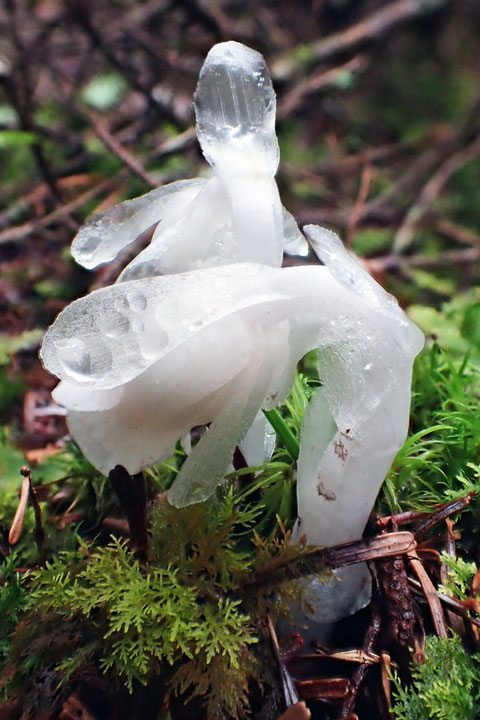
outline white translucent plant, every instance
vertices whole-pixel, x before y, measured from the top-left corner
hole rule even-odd
[[[297,362],[312,348],[318,348],[320,376],[323,384],[309,404],[302,431],[298,467],[298,532],[312,544],[331,545],[360,537],[382,481],[407,432],[412,362],[423,343],[423,336],[399,308],[397,303],[349,256],[334,233],[312,226],[305,229],[325,266],[308,266],[279,269],[257,264],[237,264],[126,282],[96,291],[66,307],[46,334],[40,355],[47,369],[62,380],[54,392],[54,400],[67,407],[69,428],[88,459],[104,474],[120,463],[132,474],[171,455],[176,441],[196,425],[212,424],[187,458],[168,494],[171,503],[181,506],[207,499],[223,478],[236,446],[242,441],[260,408],[269,409],[282,402],[291,388]],[[350,593],[345,607],[352,608]]]
[[[407,433],[412,363],[424,338],[390,297],[347,252],[332,232],[312,226],[305,229],[323,265],[279,268],[284,248],[300,251],[303,240],[292,217],[281,209],[274,177],[278,162],[278,148],[274,132],[275,98],[262,56],[232,41],[213,47],[203,67],[195,99],[199,140],[215,174],[210,178],[174,183],[93,218],[78,235],[73,245],[74,256],[88,268],[109,260],[140,233],[161,219],[150,246],[127,267],[115,285],[96,291],[65,308],[47,333],[40,353],[46,368],[62,380],[54,392],[55,400],[67,408],[69,429],[88,459],[105,475],[118,463],[133,474],[171,455],[177,441],[197,425],[211,425],[189,454],[168,494],[170,502],[179,507],[207,499],[223,480],[236,446],[243,442],[250,463],[268,455],[258,411],[281,405],[291,387],[297,363],[310,349],[318,349],[321,386],[309,404],[302,427],[298,465],[298,517],[294,535],[305,535],[309,544],[331,545],[360,538],[381,483]],[[338,573],[343,583],[317,584],[313,578],[305,587],[317,619],[336,619],[364,603],[365,569],[360,567]]]
[[[306,253],[306,244],[292,216],[282,207],[274,178],[279,162],[279,151],[275,131],[276,98],[264,59],[259,53],[237,42],[231,41],[215,45],[208,54],[201,71],[194,102],[198,138],[205,157],[213,169],[212,177],[174,182],[133,200],[126,201],[93,217],[79,232],[72,245],[72,253],[77,262],[90,269],[115,258],[120,251],[151,226],[158,224],[150,245],[133,260],[120,276],[119,281],[246,261],[280,266],[284,249],[295,254]]]

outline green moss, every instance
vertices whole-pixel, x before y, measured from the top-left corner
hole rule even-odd
[[[394,712],[395,720],[475,720],[478,716],[478,702],[480,698],[480,655],[468,655],[462,646],[458,635],[448,640],[436,637],[426,638],[426,659],[424,664],[412,666],[413,684],[405,689],[399,681],[398,676],[394,676]]]

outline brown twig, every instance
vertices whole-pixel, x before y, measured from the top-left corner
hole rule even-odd
[[[0,79],[11,102],[18,114],[20,127],[23,131],[35,134],[35,124],[33,120],[34,111],[33,104],[33,82],[31,77],[29,59],[29,49],[25,45],[18,28],[17,15],[17,10],[14,0],[5,0],[5,6],[9,23],[9,32],[17,54],[16,68],[18,72],[14,76],[9,74],[0,75]],[[35,137],[30,146],[31,152],[40,174],[50,191],[53,198],[57,201],[61,201],[61,195],[54,174],[44,153],[42,146]]]
[[[340,66],[326,70],[322,69],[296,84],[287,92],[282,96],[277,109],[277,119],[280,120],[288,116],[297,111],[307,97],[315,93],[326,90],[333,87],[338,87],[340,80],[347,74],[357,74],[365,69],[367,65],[367,60],[365,55],[358,55]]]
[[[364,679],[370,667],[368,663],[362,663],[357,667],[352,675],[350,693],[343,702],[339,716],[339,720],[346,720],[354,710],[356,703],[359,690]],[[372,602],[372,611],[370,623],[366,633],[363,645],[364,652],[368,654],[372,653],[373,649],[381,628],[381,618],[380,609],[377,602]]]
[[[351,684],[348,678],[336,677],[338,678],[318,678],[303,680],[297,680],[295,683],[301,697],[307,699],[312,699],[326,701],[340,700],[346,698],[351,691]]]
[[[382,271],[387,270],[417,267],[418,268],[434,268],[440,266],[447,265],[451,266],[475,263],[480,259],[480,248],[475,247],[464,250],[455,250],[447,251],[433,255],[419,255],[402,256],[395,254],[391,254],[362,260],[371,273],[375,274]]]
[[[449,637],[442,607],[438,597],[438,593],[423,566],[416,552],[414,551],[407,555],[411,566],[419,581],[429,606],[436,633],[440,636],[445,638]]]
[[[391,694],[391,667],[392,665],[390,656],[388,653],[382,652],[380,658],[381,678],[382,688],[389,713],[391,713],[392,709]]]
[[[281,656],[278,640],[273,623],[269,614],[267,616],[267,625],[275,659],[276,661],[281,683],[283,696],[286,707],[288,708],[295,705],[300,700],[293,680]]]
[[[109,130],[107,126],[106,121],[94,115],[90,115],[90,120],[97,135],[109,150],[120,159],[123,164],[139,177],[148,185],[153,188],[157,187],[158,183],[156,179],[145,170],[140,162],[127,150],[115,138]]]
[[[310,46],[309,61],[317,63],[323,62],[341,54],[354,50],[361,44],[379,39],[398,25],[407,22],[425,14],[439,9],[446,4],[446,0],[398,0],[377,11],[372,13],[361,21],[345,30],[314,42]],[[273,77],[284,80],[288,79],[296,73],[298,68],[298,63],[291,57],[295,54],[290,51],[287,55],[276,60],[272,65],[272,73]]]
[[[30,471],[28,467],[22,467],[21,473],[28,478],[29,486],[29,494],[33,506],[35,519],[35,524],[34,537],[38,550],[40,563],[43,564],[45,559],[44,554],[44,546],[45,534],[42,522],[42,514],[41,509],[37,495],[37,491],[32,482]]]
[[[40,562],[43,562],[44,556],[44,544],[45,534],[43,529],[41,509],[39,503],[36,490],[33,485],[29,468],[25,466],[21,468],[20,472],[23,477],[20,496],[20,500],[9,532],[8,540],[10,545],[14,545],[19,541],[23,525],[29,498],[34,509],[35,521],[34,539],[39,551]]]
[[[375,560],[381,558],[409,553],[415,548],[416,544],[413,534],[409,532],[403,531],[401,532],[386,533],[367,540],[356,541],[319,551],[325,558],[326,565],[331,568],[336,568],[367,561]]]
[[[454,172],[467,163],[480,153],[480,133],[464,148],[457,152],[440,165],[440,166],[424,187],[417,200],[410,208],[401,226],[396,234],[394,241],[393,246],[395,252],[401,252],[405,250],[411,242],[416,228],[430,205],[439,194],[446,183]]]
[[[435,592],[443,605],[461,617],[466,621],[480,628],[480,620],[471,616],[462,604],[457,600],[437,591]],[[418,591],[422,590],[422,586],[420,582],[412,578],[409,578],[409,583],[411,587]]]
[[[77,211],[96,197],[101,194],[109,191],[125,179],[127,174],[125,170],[122,170],[113,177],[102,181],[73,200],[57,208],[52,212],[40,218],[28,222],[18,226],[7,228],[0,233],[0,245],[12,242],[19,242],[25,240],[31,235],[66,217],[71,213]]]
[[[409,532],[397,532],[393,533],[387,533],[365,540],[354,541],[330,548],[307,548],[299,555],[274,561],[270,566],[259,572],[251,574],[244,584],[244,588],[250,593],[267,584],[276,584],[293,577],[299,577],[327,569],[332,569],[385,557],[406,554],[415,549],[416,543],[413,534]]]
[[[450,557],[455,558],[456,556],[456,547],[454,533],[454,521],[449,518],[446,518],[445,547],[445,551]],[[447,609],[445,613],[450,627],[458,634],[463,636],[465,630],[465,626],[462,619],[455,615],[451,610]],[[443,586],[445,585],[451,577],[451,572],[445,563],[441,561],[440,566],[440,578]]]
[[[455,513],[464,510],[470,503],[475,494],[476,493],[470,493],[463,497],[456,499],[445,504],[416,525],[413,529],[413,534],[417,538],[427,533],[438,523]]]
[[[436,227],[437,231],[442,234],[459,243],[469,245],[480,245],[480,235],[468,228],[463,227],[448,220],[440,220]]]
[[[368,653],[361,649],[355,649],[335,652],[331,650],[326,649],[317,643],[315,646],[315,653],[302,655],[302,658],[314,659],[321,658],[328,658],[345,662],[357,663],[376,664],[380,662],[380,656],[372,652]]]
[[[361,175],[359,189],[356,201],[349,216],[347,223],[346,230],[345,242],[347,246],[351,246],[357,226],[370,191],[371,184],[373,177],[373,169],[370,163],[366,163],[363,168]]]
[[[173,123],[177,127],[182,127],[182,123],[177,116],[171,106],[153,95],[152,90],[139,76],[138,72],[129,63],[119,56],[116,45],[107,41],[105,37],[94,24],[88,3],[83,0],[68,0],[68,6],[73,20],[82,28],[94,47],[99,49],[110,64],[119,70],[140,93],[144,95],[150,107],[156,107],[166,119]]]

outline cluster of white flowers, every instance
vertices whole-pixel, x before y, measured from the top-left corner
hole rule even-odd
[[[125,268],[116,283],[72,303],[60,314],[45,336],[40,356],[48,370],[61,379],[53,397],[68,409],[69,430],[89,460],[104,474],[120,463],[132,474],[171,455],[178,439],[187,435],[193,427],[210,423],[209,429],[189,454],[167,496],[178,507],[207,499],[225,475],[235,449],[254,427],[264,433],[258,414],[283,402],[291,387],[297,363],[310,350],[317,348],[322,385],[309,404],[302,428],[298,466],[298,518],[296,532],[312,544],[333,545],[360,537],[380,486],[408,430],[412,361],[423,345],[423,336],[398,306],[347,251],[333,232],[312,225],[303,229],[321,263],[281,269],[283,253],[305,254],[306,241],[291,215],[281,205],[274,177],[280,157],[274,128],[276,99],[262,55],[234,41],[213,46],[202,68],[195,98],[198,137],[204,154],[214,171],[210,178],[175,182],[93,217],[80,231],[71,247],[76,260],[89,269],[109,260],[146,229],[158,222],[150,245]],[[334,616],[350,611],[362,602],[346,585],[345,599],[336,598]]]

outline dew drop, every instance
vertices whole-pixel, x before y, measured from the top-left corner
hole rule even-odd
[[[124,311],[129,311],[129,307],[130,307],[126,297],[122,294],[115,298],[113,303],[115,308],[122,313],[126,312]]]
[[[91,357],[85,342],[79,339],[73,338],[58,341],[58,357],[64,369],[68,376],[76,380],[85,381],[91,376]]]
[[[138,339],[140,352],[143,358],[149,360],[158,357],[168,344],[169,340],[168,334],[163,330],[158,328],[150,332],[145,332],[140,335]]]
[[[141,312],[145,310],[147,306],[148,302],[146,297],[143,293],[136,291],[137,292],[132,292],[127,295],[127,300],[128,304],[132,311],[137,312]]]
[[[82,237],[82,241],[80,250],[78,254],[82,257],[90,257],[99,246],[99,238],[95,235],[91,235]]]
[[[139,334],[144,332],[145,326],[144,321],[139,318],[134,318],[131,325],[132,329],[135,334]]]
[[[107,338],[115,339],[120,338],[128,333],[130,329],[130,319],[123,313],[114,311],[98,318],[97,319],[97,325]]]

